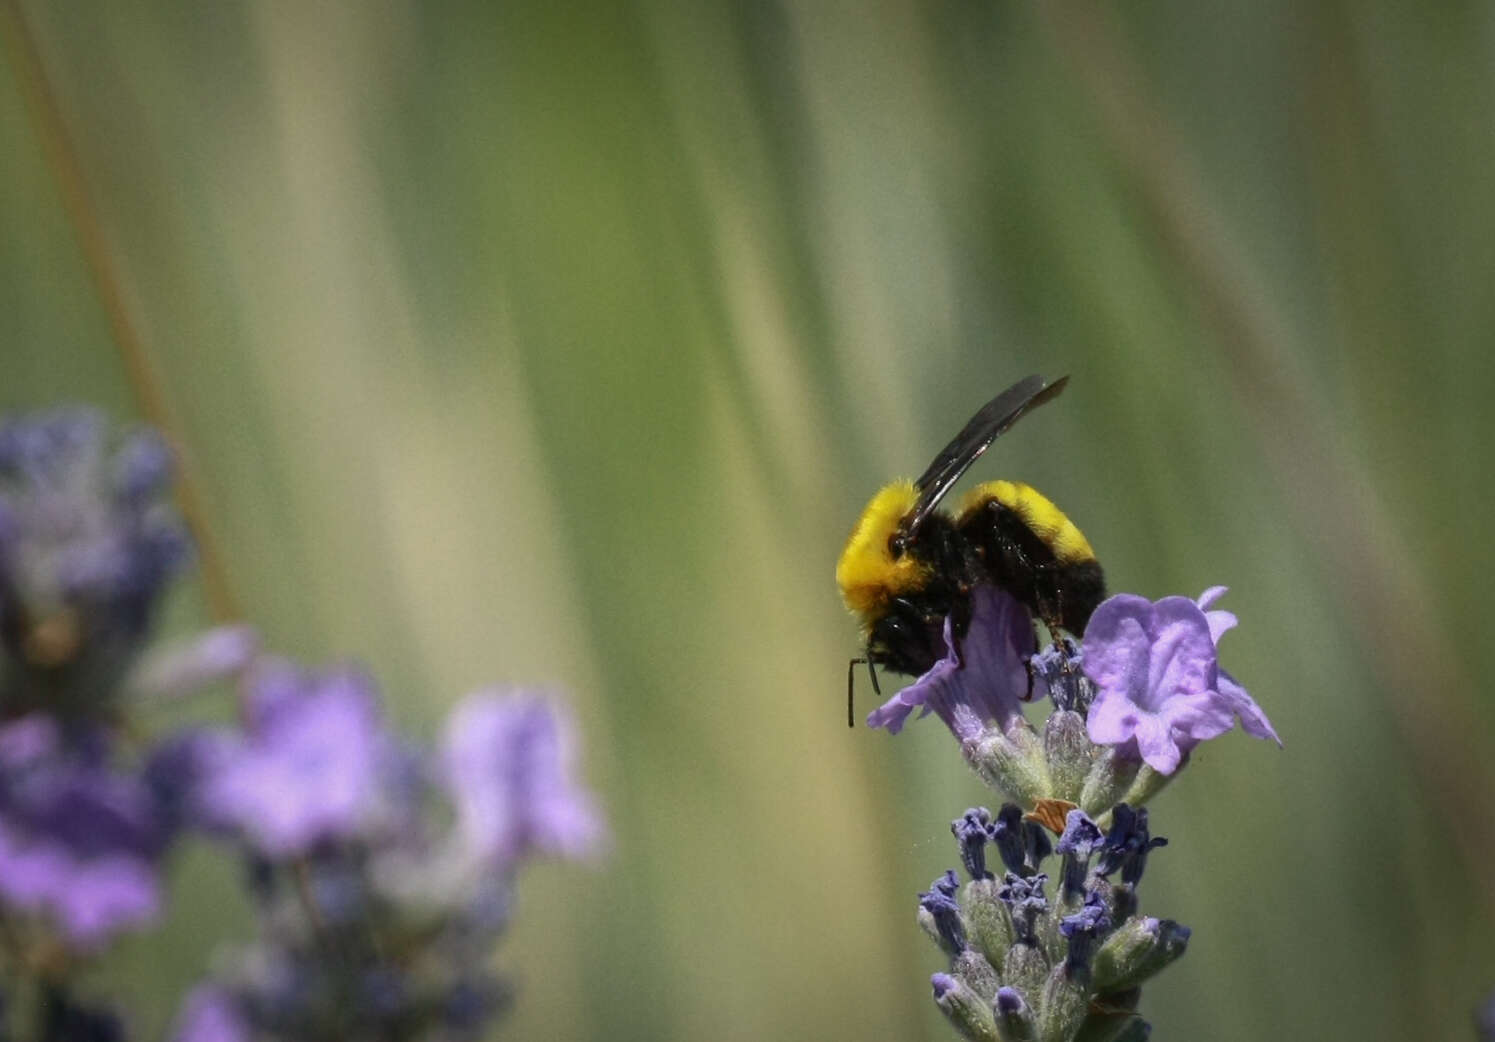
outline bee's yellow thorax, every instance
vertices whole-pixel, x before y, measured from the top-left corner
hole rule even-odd
[[[884,487],[871,500],[858,521],[838,562],[836,576],[845,604],[869,627],[890,599],[919,588],[928,580],[929,569],[908,553],[895,561],[889,549],[889,541],[901,522],[913,509],[919,495],[911,481],[901,480]]]
[[[1052,551],[1060,564],[1074,564],[1095,560],[1095,554],[1087,539],[1059,508],[1035,489],[1023,483],[999,480],[984,483],[971,490],[963,500],[959,513],[962,518],[988,500],[994,499],[1015,513]]]

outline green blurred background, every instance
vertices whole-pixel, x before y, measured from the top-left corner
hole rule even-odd
[[[956,859],[946,822],[988,796],[933,721],[895,738],[843,725],[844,668],[858,641],[831,582],[841,543],[869,494],[890,476],[915,473],[981,402],[1028,371],[1074,377],[1065,398],[1021,426],[976,471],[1035,482],[1086,529],[1116,588],[1160,596],[1226,582],[1243,625],[1225,641],[1225,661],[1273,718],[1286,750],[1234,736],[1208,746],[1154,806],[1154,827],[1173,843],[1151,863],[1142,906],[1195,928],[1189,956],[1148,988],[1142,1006],[1161,1039],[1467,1038],[1472,1004],[1495,984],[1495,712],[1486,691],[1495,273],[1495,15],[1488,4],[1082,4],[741,2],[112,4],[97,0],[25,4],[30,43],[9,0],[0,5],[0,406],[88,399],[127,419],[165,406],[236,609],[263,626],[270,647],[315,661],[355,657],[376,671],[401,724],[426,735],[460,694],[488,682],[549,684],[570,693],[616,840],[602,867],[538,866],[523,880],[519,924],[500,953],[523,987],[502,1037],[542,1039],[949,1039],[926,984],[941,959],[914,926],[914,894]],[[123,946],[100,985],[124,988],[141,1009],[139,1038],[155,1038],[218,939],[245,928],[233,872],[199,849],[176,862],[177,904],[161,930]],[[201,625],[216,599],[192,586],[172,604],[172,628]]]

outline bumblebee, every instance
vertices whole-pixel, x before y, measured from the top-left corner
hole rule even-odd
[[[860,621],[866,640],[865,657],[851,660],[848,675],[848,719],[851,723],[851,670],[866,662],[876,690],[875,664],[906,675],[920,676],[947,654],[942,634],[948,616],[956,640],[964,638],[970,623],[972,589],[986,583],[1014,595],[1058,639],[1061,630],[1079,634],[1105,594],[1104,574],[1086,537],[1052,502],[1027,484],[999,479],[972,488],[953,515],[937,509],[954,484],[997,438],[1032,409],[1060,395],[1069,377],[1048,384],[1035,374],[1006,389],[981,408],[917,481],[899,480],[883,488],[872,498],[854,529],[838,562],[836,578],[845,604]]]

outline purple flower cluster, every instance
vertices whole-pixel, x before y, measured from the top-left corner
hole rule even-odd
[[[162,900],[156,866],[174,830],[168,809],[142,775],[113,768],[103,758],[106,746],[99,732],[66,734],[56,720],[37,713],[0,727],[0,903],[11,918],[21,917],[23,927],[53,928],[76,950],[96,951],[119,931],[153,921]]]
[[[968,631],[957,641],[949,618],[945,624],[946,656],[869,716],[868,725],[898,733],[916,709],[939,716],[959,742],[963,756],[983,779],[1010,800],[994,818],[983,807],[969,810],[951,825],[970,881],[961,888],[952,870],[919,895],[919,920],[951,962],[931,979],[936,1003],[965,1038],[1053,1040],[1145,1037],[1148,1026],[1135,1015],[1141,983],[1184,952],[1190,932],[1173,921],[1139,916],[1136,892],[1149,853],[1167,842],[1150,834],[1145,802],[1185,765],[1196,746],[1240,726],[1249,735],[1281,742],[1264,713],[1239,683],[1219,666],[1217,644],[1238,619],[1212,606],[1226,590],[1214,586],[1199,598],[1115,596],[1097,606],[1078,645],[1060,633],[1050,647],[1034,655],[1035,622],[1023,605],[1003,591],[983,586],[972,592]],[[1048,695],[1052,710],[1039,728],[1024,717],[1024,703],[1040,692]],[[1052,896],[1040,865],[1052,852],[1061,856]],[[994,845],[1007,872],[998,880],[988,868],[986,844]]]
[[[1166,843],[1147,834],[1146,811],[1121,804],[1114,808],[1108,830],[1077,808],[1069,812],[1063,832],[1051,850],[1063,857],[1059,886],[1052,897],[1045,892],[1050,877],[1039,868],[1051,849],[1048,840],[1003,844],[1003,836],[1040,828],[1009,803],[993,818],[985,808],[972,808],[951,824],[970,880],[963,887],[952,869],[919,895],[919,921],[950,960],[949,969],[930,978],[936,1002],[967,1038],[1064,1039],[1113,1036],[1135,1018],[1141,983],[1184,953],[1190,931],[1170,921],[1138,916],[1136,889],[1149,851]],[[996,845],[1008,870],[999,883],[985,869],[985,843]]]
[[[290,1042],[328,1038],[478,1038],[505,1005],[509,987],[487,967],[487,958],[507,924],[514,872],[536,855],[584,856],[597,850],[604,832],[599,812],[571,774],[571,728],[553,701],[528,693],[479,692],[453,709],[439,755],[429,755],[398,740],[386,727],[371,680],[354,670],[312,672],[273,661],[256,667],[246,684],[244,728],[197,732],[181,745],[192,813],[206,828],[237,843],[249,862],[259,909],[257,936],[187,999],[175,1035],[178,1042],[272,1039]]]
[[[0,1035],[8,1038],[5,993],[24,988],[37,1042],[122,1042],[125,1019],[108,1007],[75,996],[75,972],[125,930],[151,925],[168,900],[162,870],[175,842],[191,831],[224,844],[246,863],[245,880],[257,911],[254,937],[223,955],[182,1006],[175,1037],[188,1042],[294,1042],[348,1038],[464,1040],[483,1036],[508,999],[509,985],[490,967],[493,949],[508,922],[517,870],[538,856],[580,857],[599,850],[606,830],[592,798],[574,778],[572,725],[554,700],[532,693],[479,692],[455,707],[439,749],[420,748],[389,729],[373,680],[354,668],[309,670],[263,655],[253,628],[225,625],[160,651],[144,647],[162,593],[191,557],[185,529],[168,504],[170,457],[160,440],[148,433],[115,438],[94,413],[74,409],[0,425],[0,920],[16,979],[0,987]],[[237,726],[187,728],[151,741],[129,718],[145,701],[177,698],[228,678],[237,682]]]
[[[0,425],[0,715],[15,716],[34,708],[57,714],[88,714],[116,695],[146,635],[164,586],[188,563],[191,548],[183,525],[165,501],[171,469],[169,453],[157,436],[143,431],[116,442],[97,413],[74,409],[25,417]]]
[[[972,617],[966,637],[957,643],[946,620],[947,656],[868,716],[867,725],[897,734],[915,709],[935,713],[970,752],[985,739],[1023,729],[1022,707],[1036,683],[1049,693],[1060,713],[1082,713],[1091,743],[1114,748],[1119,758],[1145,764],[1164,776],[1175,773],[1198,743],[1225,734],[1239,722],[1248,735],[1281,742],[1266,716],[1242,686],[1218,665],[1217,641],[1239,621],[1233,613],[1210,608],[1226,590],[1217,585],[1195,600],[1174,595],[1154,603],[1126,593],[1108,598],[1092,614],[1078,655],[1067,640],[1033,656],[1034,624],[1026,609],[1007,593],[985,586],[972,593]]]
[[[193,773],[199,775],[193,794],[197,813],[208,828],[233,831],[262,856],[277,861],[302,856],[330,843],[377,839],[383,833],[398,830],[419,812],[400,780],[408,768],[400,746],[384,728],[372,679],[355,670],[346,668],[319,673],[301,670],[286,661],[271,660],[259,662],[246,680],[242,708],[244,728],[202,732],[192,739]]]

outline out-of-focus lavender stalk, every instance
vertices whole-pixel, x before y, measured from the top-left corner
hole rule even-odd
[[[33,1030],[14,1037],[102,1042],[122,1037],[122,1020],[105,1004],[78,996],[80,974],[119,932],[151,924],[163,908],[161,863],[181,826],[173,792],[158,786],[156,751],[129,731],[132,706],[142,696],[185,693],[240,670],[256,652],[257,640],[248,628],[229,627],[140,662],[163,592],[191,561],[190,544],[181,522],[166,501],[171,467],[167,448],[149,431],[116,436],[92,410],[65,409],[0,424],[0,937],[3,941],[6,1020],[28,1020]]]
[[[569,723],[553,700],[528,692],[479,692],[455,707],[438,757],[401,742],[385,728],[371,680],[352,669],[306,672],[284,663],[261,663],[250,678],[245,731],[202,731],[183,740],[180,758],[196,821],[241,849],[258,913],[254,939],[222,954],[213,974],[188,998],[174,1036],[180,1042],[349,1039],[459,1039],[480,1038],[508,1000],[509,986],[490,966],[490,956],[510,917],[515,874],[524,862],[541,855],[585,856],[597,852],[604,832],[592,800],[571,778]]]
[[[173,1034],[191,1042],[270,1042],[340,1038],[457,1040],[479,1037],[506,1003],[511,984],[491,967],[492,952],[511,915],[516,872],[537,856],[579,857],[597,853],[605,837],[600,813],[573,777],[571,725],[557,700],[532,692],[478,692],[456,706],[439,749],[422,749],[388,730],[373,681],[355,668],[308,670],[261,655],[253,628],[225,626],[155,652],[145,648],[164,591],[192,559],[186,531],[168,502],[171,457],[150,432],[116,435],[90,410],[61,410],[0,425],[0,965],[0,1038],[30,1042],[112,1042],[125,1038],[126,1010],[86,991],[85,971],[121,931],[148,927],[164,913],[163,861],[189,831],[211,836],[243,860],[245,884],[257,913],[254,937],[220,952],[208,976],[187,995]],[[239,684],[238,727],[189,729],[148,741],[131,720],[143,702],[181,697],[226,679]]]
[[[1193,748],[1240,725],[1253,737],[1278,739],[1265,715],[1240,685],[1217,665],[1216,643],[1237,621],[1233,614],[1210,607],[1225,591],[1217,586],[1196,600],[1173,596],[1154,603],[1133,595],[1114,596],[1094,610],[1080,649],[1065,639],[1033,656],[1033,622],[1021,603],[992,587],[973,591],[971,625],[959,645],[946,622],[947,657],[869,716],[868,724],[897,733],[916,709],[938,715],[956,737],[968,764],[1007,801],[994,817],[986,808],[971,808],[951,824],[968,881],[949,870],[919,896],[919,922],[949,959],[948,970],[930,978],[935,1001],[961,1035],[979,1042],[1097,1042],[1144,1039],[1151,1028],[1135,1013],[1144,982],[1184,953],[1191,932],[1177,922],[1140,915],[1137,891],[1150,851],[1167,842],[1151,835],[1145,803],[1187,763]],[[1023,715],[1031,678],[1035,693],[1047,693],[1052,711],[1038,730]],[[1000,879],[988,866],[989,845],[1004,869]],[[1054,853],[1060,858],[1051,874],[1040,870]]]

